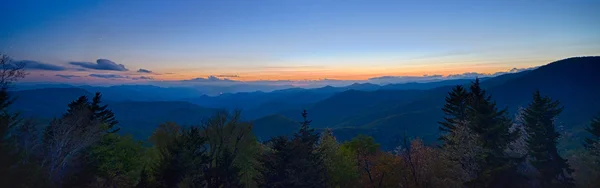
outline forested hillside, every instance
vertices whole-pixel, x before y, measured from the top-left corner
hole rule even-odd
[[[319,90],[284,90],[277,100],[286,100],[298,106],[287,106],[269,101],[266,93],[227,95],[229,102],[252,100],[252,96],[266,103],[242,111],[205,107],[186,101],[105,101],[101,92],[91,93],[83,89],[65,88],[8,91],[13,82],[25,76],[21,66],[7,66],[10,74],[0,75],[0,111],[0,181],[10,187],[420,187],[600,187],[600,115],[600,103],[594,98],[600,95],[600,75],[595,74],[600,68],[600,57],[578,57],[554,62],[534,70],[449,86],[443,86],[431,89],[374,89],[373,85],[353,85],[354,89],[332,92],[335,88],[323,88]],[[282,110],[259,118],[249,118],[243,115],[254,109],[280,106]],[[330,96],[314,101],[307,99],[324,91]]]

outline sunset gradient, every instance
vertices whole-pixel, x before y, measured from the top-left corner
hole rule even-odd
[[[214,76],[224,79],[244,81],[269,80],[318,80],[322,79],[361,80],[384,76],[412,76],[461,74],[467,72],[490,73],[507,71],[513,68],[530,68],[568,57],[600,55],[599,1],[388,1],[145,1],[10,1],[3,3],[3,11],[0,17],[3,28],[0,32],[0,52],[10,55],[14,60],[30,60],[46,64],[61,66],[64,70],[32,69],[26,81],[54,82],[110,83],[184,80]],[[124,66],[128,71],[114,71],[77,66],[74,62],[94,63],[98,59],[105,59]],[[99,74],[116,75],[99,77],[90,76]],[[151,72],[137,72],[140,68]]]

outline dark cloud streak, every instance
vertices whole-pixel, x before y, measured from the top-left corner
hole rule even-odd
[[[69,79],[78,77],[82,77],[81,76],[73,75],[69,75],[57,74],[54,76],[60,77],[65,79]]]
[[[94,77],[108,79],[118,79],[129,78],[128,76],[124,76],[115,74],[89,74],[90,77]]]
[[[21,61],[16,61],[12,63],[19,64],[23,64],[25,65],[25,69],[32,70],[39,70],[58,71],[63,71],[67,69],[65,67],[51,64],[48,64],[36,61],[30,60],[23,60]]]
[[[99,70],[119,71],[128,71],[128,69],[122,64],[118,64],[109,60],[105,59],[99,59],[95,62],[97,63],[87,62],[69,62],[69,64],[79,66],[85,68]]]

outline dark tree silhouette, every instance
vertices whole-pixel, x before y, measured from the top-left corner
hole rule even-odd
[[[505,152],[511,142],[518,138],[518,133],[508,131],[512,124],[510,120],[506,115],[506,109],[500,110],[496,107],[496,103],[491,98],[480,86],[479,78],[471,84],[467,111],[468,121],[468,125],[472,132],[479,136],[484,152],[480,161],[478,172],[475,179],[466,183],[470,187],[519,187],[524,180],[522,176],[517,171],[517,164],[520,159],[507,156]]]
[[[569,166],[566,160],[559,155],[557,149],[557,141],[560,135],[555,129],[555,118],[563,111],[563,107],[561,107],[559,101],[554,101],[548,97],[542,97],[539,91],[535,91],[533,95],[533,100],[524,111],[523,116],[524,126],[528,136],[527,138],[528,154],[531,159],[532,165],[536,168],[539,173],[539,180],[542,187],[573,187],[574,185],[571,175],[573,171]]]
[[[588,149],[590,149],[596,145],[596,147],[600,147],[600,114],[592,119],[589,127],[585,127],[587,128],[585,130],[589,132],[592,136],[591,138],[586,138],[584,141],[584,146]]]
[[[451,90],[445,99],[446,103],[443,108],[445,116],[443,122],[439,122],[440,125],[439,130],[443,132],[439,139],[445,143],[443,144],[458,144],[456,143],[450,143],[451,139],[447,139],[450,133],[454,132],[457,126],[463,125],[467,118],[466,109],[467,111],[467,100],[469,94],[462,86],[458,85]]]
[[[304,120],[302,121],[300,130],[295,134],[291,141],[284,137],[275,137],[266,144],[271,146],[271,150],[262,156],[261,161],[264,166],[262,170],[262,177],[257,181],[261,187],[326,187],[326,168],[323,162],[322,156],[319,152],[317,145],[320,136],[309,126],[311,122],[307,117],[308,114],[305,109],[302,114]]]

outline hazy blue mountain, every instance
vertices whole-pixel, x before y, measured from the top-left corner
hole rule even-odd
[[[115,86],[104,87],[92,86],[81,86],[79,87],[94,93],[97,92],[101,92],[105,100],[116,101],[156,101],[175,100],[179,100],[185,98],[194,97],[202,95],[202,91],[200,91],[194,88],[182,87],[161,87],[149,85],[119,85]]]
[[[43,89],[38,89],[15,91],[9,94],[15,98],[14,103],[10,106],[13,111],[17,111],[26,117],[41,117],[45,118],[54,117],[63,114],[66,110],[68,104],[79,97],[84,95],[89,97],[93,97],[93,94],[84,89],[76,88],[45,88]]]
[[[146,139],[159,124],[166,122],[175,122],[182,126],[191,125],[199,125],[202,121],[218,112],[220,109],[206,108],[188,102],[180,101],[162,101],[138,102],[130,101],[128,102],[108,102],[109,108],[115,113],[115,117],[119,122],[118,126],[121,127],[124,133],[130,133],[141,139]]]
[[[198,95],[197,90],[186,88],[126,85],[122,86],[102,87],[85,86],[81,88],[66,87],[12,91],[11,94],[17,98],[11,110],[22,112],[23,116],[48,120],[65,112],[68,103],[82,95],[91,96],[96,91],[103,92],[105,101],[114,112],[124,133],[132,133],[137,137],[143,139],[150,135],[156,126],[163,122],[172,121],[184,125],[197,124],[220,109],[230,110],[235,109],[243,110],[243,119],[254,120],[255,126],[254,132],[260,138],[264,140],[276,135],[287,135],[295,131],[301,118],[300,113],[303,109],[307,109],[313,126],[319,130],[331,128],[340,140],[352,138],[357,134],[371,135],[384,145],[400,135],[408,135],[422,138],[432,143],[438,135],[438,123],[442,118],[443,114],[441,109],[448,91],[456,84],[468,85],[471,80],[446,80],[441,82],[396,84],[381,86],[373,84],[354,84],[344,87],[335,87],[329,86],[311,89],[292,88],[268,92],[254,92],[228,93],[215,96],[201,95],[178,100],[177,97]],[[482,84],[498,103],[498,107],[507,107],[512,116],[520,106],[524,106],[529,102],[533,91],[539,89],[544,94],[559,100],[565,107],[565,111],[559,118],[567,140],[581,136],[582,128],[592,116],[600,112],[600,101],[595,97],[600,96],[600,84],[595,83],[600,79],[600,74],[595,73],[600,69],[600,57],[580,57],[567,59],[551,63],[538,69],[483,79]]]
[[[313,105],[302,106],[307,109],[315,127],[320,128],[333,128],[334,132],[340,139],[351,138],[357,134],[366,134],[374,136],[382,143],[387,143],[402,135],[409,135],[415,137],[420,137],[430,142],[434,142],[439,135],[437,122],[442,120],[443,114],[441,109],[444,104],[444,99],[453,86],[458,84],[468,86],[472,80],[454,80],[448,81],[436,88],[427,90],[394,90],[358,91],[352,90],[338,93]],[[572,143],[577,143],[577,135],[582,132],[582,128],[592,116],[600,112],[600,101],[595,97],[600,96],[600,84],[595,83],[600,77],[596,72],[600,70],[600,57],[582,57],[562,60],[551,63],[538,69],[503,75],[492,78],[482,79],[482,87],[486,88],[500,108],[508,107],[511,116],[515,114],[518,108],[526,105],[531,99],[531,95],[534,90],[538,89],[544,94],[560,100],[566,111],[559,117],[564,130],[568,131],[565,137]],[[299,119],[298,113],[303,109],[299,108],[276,113],[291,119]],[[424,88],[418,84],[397,84],[409,89],[413,85]]]
[[[264,141],[268,140],[273,137],[278,136],[292,136],[300,127],[299,122],[286,117],[282,115],[269,115],[252,121],[253,123],[253,131],[258,140]]]
[[[445,80],[433,82],[421,83],[414,82],[398,84],[388,84],[383,86],[382,85],[380,89],[391,90],[426,90],[444,86],[455,85],[460,85],[468,83],[472,80],[470,79],[456,79],[452,80]]]

